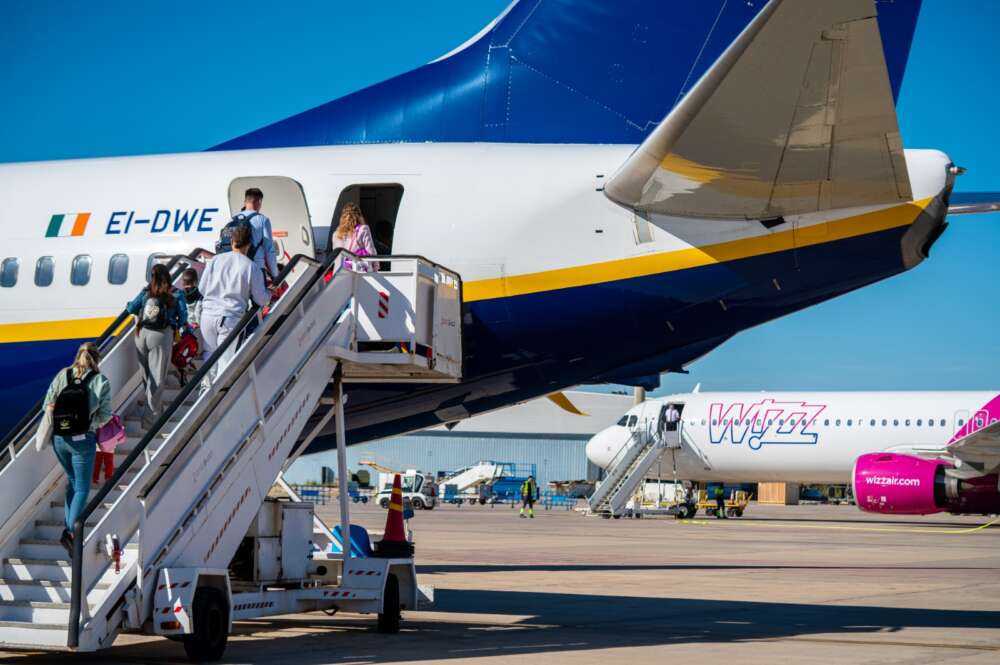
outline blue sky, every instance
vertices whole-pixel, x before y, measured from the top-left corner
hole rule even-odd
[[[415,2],[386,0],[375,2],[262,3],[9,2],[0,29],[0,85],[5,97],[0,113],[0,162],[198,150],[425,63],[463,42],[503,9],[508,0]],[[957,218],[935,247],[931,259],[909,273],[744,333],[690,367],[691,374],[665,376],[663,391],[687,390],[700,381],[705,389],[984,389],[1000,386],[1000,314],[992,288],[1000,282],[1000,215]],[[1000,5],[992,0],[925,0],[898,107],[905,146],[941,148],[970,171],[957,183],[960,191],[1000,190],[1000,169],[995,158],[1000,132],[994,118],[1000,95],[993,84],[1000,65],[1000,50],[993,46]]]

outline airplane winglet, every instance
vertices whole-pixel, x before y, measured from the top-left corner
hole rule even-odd
[[[556,392],[545,396],[552,402],[565,411],[574,415],[585,416],[589,415],[588,413],[584,412],[574,405],[570,399],[562,392]]]

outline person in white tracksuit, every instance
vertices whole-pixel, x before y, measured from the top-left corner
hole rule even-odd
[[[251,300],[262,307],[269,302],[269,293],[265,284],[263,274],[246,255],[251,245],[250,233],[244,225],[233,229],[232,242],[233,251],[220,254],[209,260],[202,274],[199,289],[203,295],[200,328],[203,339],[203,357],[206,361],[218,347],[222,345],[247,310]],[[237,350],[233,343],[205,379],[213,383],[218,374],[228,363]]]

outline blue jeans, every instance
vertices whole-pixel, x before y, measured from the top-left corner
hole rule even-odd
[[[73,524],[86,506],[96,453],[96,437],[93,432],[77,437],[64,437],[57,435],[53,437],[55,454],[68,478],[64,508],[66,528],[72,532]]]

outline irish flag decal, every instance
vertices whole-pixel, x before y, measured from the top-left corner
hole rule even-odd
[[[59,237],[83,236],[90,217],[90,212],[78,213],[54,214],[51,218],[45,236],[46,238]]]

